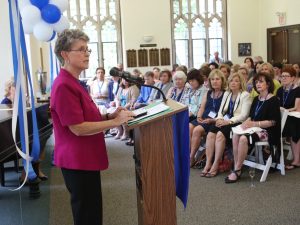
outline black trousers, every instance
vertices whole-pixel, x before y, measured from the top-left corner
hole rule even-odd
[[[61,168],[62,172],[65,182],[67,188],[70,193],[71,197],[71,203],[74,225],[102,225],[102,199],[101,184],[100,171],[92,171],[74,170]]]

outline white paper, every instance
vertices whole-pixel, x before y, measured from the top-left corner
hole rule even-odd
[[[138,121],[142,119],[159,113],[167,110],[171,107],[168,106],[164,104],[166,103],[161,103],[157,105],[150,108],[146,109],[147,113],[145,116],[142,116],[135,119],[129,121],[128,123],[130,123]]]
[[[247,134],[251,134],[262,131],[262,128],[258,127],[253,127],[245,129],[243,129],[241,125],[239,125],[235,127],[232,127],[232,132],[235,134],[240,134],[238,135]]]

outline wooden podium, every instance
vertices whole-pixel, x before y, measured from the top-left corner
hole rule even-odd
[[[136,124],[129,126],[129,129],[134,129],[134,153],[136,178],[137,196],[138,220],[139,225],[177,225],[176,210],[176,195],[175,186],[174,163],[173,135],[172,122],[172,116],[187,109],[187,107],[173,100],[169,100],[165,103],[170,107],[171,111],[164,112],[157,115],[146,121],[142,121]]]

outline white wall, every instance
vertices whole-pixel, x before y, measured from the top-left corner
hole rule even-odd
[[[262,0],[227,0],[228,5],[227,6],[228,41],[228,59],[232,60],[233,63],[242,63],[245,57],[238,57],[238,43],[251,43],[252,51],[252,56],[258,55],[260,54],[259,47],[259,34],[258,36],[259,29],[258,25],[259,23],[258,2]]]
[[[143,40],[143,36],[148,35],[153,36],[153,40],[149,43],[155,43],[158,49],[163,48],[171,48],[171,28],[170,1],[168,0],[160,1],[162,0],[125,0],[127,1],[122,0],[120,1],[121,13],[122,39],[123,43],[123,62],[125,67],[127,67],[126,56],[126,50],[131,49],[140,49],[140,44],[146,44]],[[152,67],[141,67],[142,72],[146,72],[148,70],[152,70]],[[135,68],[130,68],[127,70],[131,70]],[[166,68],[164,65],[162,68]]]
[[[13,76],[13,70],[12,57],[11,48],[10,31],[9,20],[8,5],[8,1],[0,1],[0,32],[1,30],[0,47],[1,52],[0,55],[0,99],[1,101],[4,95],[4,89],[5,83],[9,78]]]

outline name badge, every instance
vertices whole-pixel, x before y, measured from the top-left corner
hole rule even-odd
[[[225,121],[230,120],[230,117],[227,113],[224,117],[224,120],[227,120]]]
[[[215,118],[217,114],[216,112],[212,111],[210,111],[208,115],[208,117],[213,118]]]

